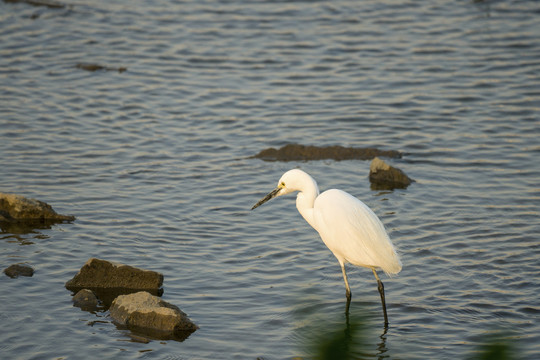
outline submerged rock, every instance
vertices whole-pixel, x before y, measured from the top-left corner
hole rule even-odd
[[[393,167],[377,157],[371,161],[370,168],[369,179],[374,189],[379,190],[391,190],[397,188],[405,188],[415,181],[410,178],[401,170]]]
[[[176,306],[166,302],[160,298],[143,291],[127,295],[118,296],[113,302],[109,310],[111,316],[116,323],[129,329],[136,332],[142,333],[151,337],[161,339],[172,339],[182,341],[188,337],[193,332],[199,327],[191,321],[187,315]]]
[[[39,200],[26,198],[22,196],[13,194],[0,193],[0,222],[6,222],[11,223],[32,221],[55,222],[71,221],[75,220],[75,217],[70,215],[63,215],[56,213],[50,205]]]
[[[4,2],[9,3],[24,3],[35,6],[42,6],[50,8],[62,8],[66,7],[66,5],[62,3],[56,1],[48,0],[4,0]]]
[[[94,258],[90,258],[75,276],[65,284],[66,288],[72,291],[77,291],[83,289],[112,289],[127,290],[131,292],[139,290],[145,290],[158,293],[163,283],[163,274],[154,271],[141,269],[123,264],[115,263],[100,259]]]
[[[20,276],[25,276],[29,277],[33,276],[34,272],[34,269],[30,266],[22,264],[14,264],[3,270],[6,275],[12,278],[16,278]]]
[[[95,294],[91,290],[87,289],[82,289],[74,295],[72,299],[74,306],[78,307],[86,311],[94,311],[98,309],[99,301]]]
[[[77,63],[76,68],[92,72],[101,70],[110,71],[117,71],[120,73],[127,71],[127,67],[109,67],[97,64],[91,63]]]
[[[297,161],[320,160],[329,159],[338,160],[350,160],[354,159],[365,160],[370,160],[377,156],[381,156],[391,158],[401,158],[401,153],[393,150],[381,150],[374,148],[358,148],[338,146],[319,147],[317,146],[308,146],[296,144],[288,144],[279,149],[271,148],[266,149],[253,156],[252,158],[258,158],[267,161]]]

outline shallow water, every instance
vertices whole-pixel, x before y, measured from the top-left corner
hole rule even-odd
[[[535,1],[431,2],[339,1],[335,2],[127,1],[96,2],[71,2],[63,10],[0,2],[0,165],[0,190],[48,201],[59,213],[76,215],[77,221],[28,232],[4,229],[0,234],[0,265],[24,262],[35,267],[34,277],[13,279],[0,275],[0,350],[6,358],[37,359],[68,358],[237,359],[310,357],[309,340],[329,327],[346,327],[344,286],[337,261],[295,209],[293,196],[277,199],[250,213],[251,206],[274,187],[283,172],[297,166],[312,174],[322,190],[338,187],[359,197],[380,216],[401,255],[404,267],[398,277],[383,277],[391,326],[385,334],[376,284],[370,271],[348,267],[353,296],[351,317],[363,316],[367,329],[358,358],[465,358],[492,333],[501,331],[514,343],[518,358],[540,357],[540,241],[540,166],[538,160],[540,153],[540,8]],[[71,294],[63,286],[91,256],[163,272],[165,277],[163,298],[183,309],[201,327],[185,341],[133,342],[126,330],[117,329],[105,313],[92,314],[71,306]],[[247,158],[268,147],[278,147],[288,143],[373,147],[403,151],[404,157],[390,161],[417,181],[406,190],[371,191],[368,161],[267,162]],[[128,70],[88,72],[76,67],[81,62]]]

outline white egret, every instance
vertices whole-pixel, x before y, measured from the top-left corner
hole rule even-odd
[[[353,196],[341,190],[331,189],[320,194],[317,184],[311,176],[299,169],[294,169],[284,173],[275,189],[253,206],[252,210],[275,197],[298,191],[296,202],[297,209],[303,217],[319,234],[325,244],[332,252],[340,264],[346,289],[347,309],[351,299],[351,291],[349,286],[345,268],[346,262],[371,269],[377,281],[382,304],[385,326],[389,325],[388,321],[383,284],[378,275],[376,270],[381,269],[388,275],[398,274],[402,268],[400,259],[382,223],[369,207]]]

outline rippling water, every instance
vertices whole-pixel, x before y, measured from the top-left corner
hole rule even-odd
[[[398,277],[384,278],[391,326],[385,334],[376,285],[369,270],[348,268],[353,297],[351,316],[363,315],[370,333],[358,353],[358,358],[465,358],[493,332],[502,331],[516,346],[517,357],[540,357],[540,220],[540,119],[540,7],[536,1],[443,1],[421,2],[365,1],[313,2],[118,0],[103,2],[72,2],[60,9],[0,2],[0,191],[46,200],[60,213],[76,215],[77,221],[27,233],[4,229],[0,234],[0,267],[23,261],[37,269],[32,278],[0,278],[0,350],[6,358],[42,359],[65,358],[273,359],[310,358],[308,339],[330,327],[346,327],[344,287],[337,261],[294,208],[294,197],[276,199],[251,213],[252,204],[274,187],[282,173],[292,167],[303,168],[317,180],[321,189],[342,188],[363,200],[381,217],[402,257],[404,267]],[[138,343],[112,324],[106,313],[91,314],[73,307],[64,285],[91,256],[163,272],[165,277],[163,298],[183,309],[201,327],[185,341]],[[390,161],[417,181],[406,190],[371,191],[368,179],[369,161],[265,162],[248,157],[269,146],[278,147],[288,143],[369,147],[402,150],[404,158]],[[83,62],[112,68],[93,72],[76,67]]]

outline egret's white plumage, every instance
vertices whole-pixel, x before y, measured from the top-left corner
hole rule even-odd
[[[377,274],[376,270],[381,269],[389,276],[400,272],[402,265],[398,255],[382,223],[369,207],[353,196],[341,190],[334,189],[328,190],[320,194],[317,184],[311,176],[299,169],[294,169],[283,174],[276,189],[258,202],[252,209],[256,208],[274,197],[298,191],[296,202],[297,209],[304,218],[319,234],[323,241],[336,257],[341,267],[346,287],[348,302],[352,298],[345,270],[345,264],[350,263],[354,265],[371,268],[378,282],[385,318],[385,324],[388,324],[384,294],[384,287]]]
[[[382,269],[387,274],[397,274],[401,269],[401,262],[381,222],[371,209],[358,199],[343,191],[335,189],[331,189],[324,192],[316,198],[314,206],[315,224],[314,228],[318,231],[323,241],[339,260],[359,266]]]

